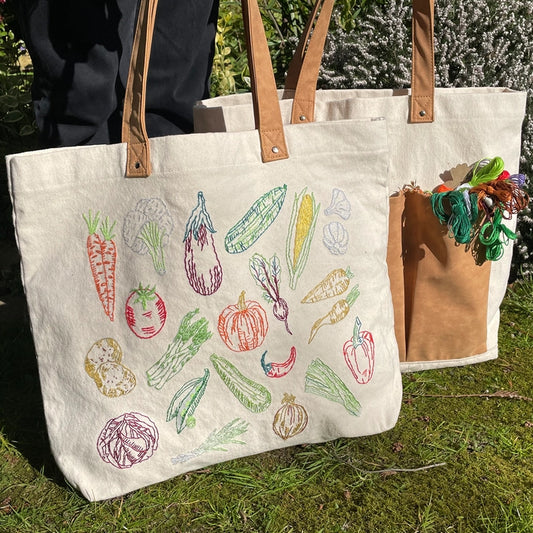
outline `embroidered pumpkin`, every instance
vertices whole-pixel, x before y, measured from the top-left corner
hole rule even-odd
[[[295,436],[302,432],[306,428],[308,421],[308,414],[303,406],[295,403],[295,398],[293,395],[285,393],[282,402],[282,407],[275,413],[273,424],[273,431],[280,437],[285,440]]]
[[[245,299],[245,291],[242,291],[239,297],[238,303],[227,306],[220,315],[218,321],[218,330],[221,337],[224,342],[232,351],[239,352],[253,350],[262,344],[266,336],[268,329],[268,322],[266,313],[259,303],[255,301]]]

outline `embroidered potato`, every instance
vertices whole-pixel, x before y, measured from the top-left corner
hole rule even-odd
[[[85,369],[88,375],[94,379],[98,374],[97,370],[100,365],[104,363],[121,363],[123,355],[121,348],[116,340],[109,338],[103,338],[94,343],[87,354],[85,360]]]

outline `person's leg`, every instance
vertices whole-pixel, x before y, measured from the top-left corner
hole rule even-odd
[[[103,144],[120,142],[122,104],[130,57],[137,5],[133,0],[28,0],[18,0],[20,21],[23,35],[34,65],[33,97],[37,122],[45,146],[66,146],[86,144]],[[147,127],[150,137],[192,131],[192,104],[207,95],[218,9],[218,0],[160,0],[152,50],[152,59],[148,76],[147,105]]]

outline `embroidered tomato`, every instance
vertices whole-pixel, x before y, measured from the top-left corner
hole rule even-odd
[[[165,323],[167,314],[164,302],[161,298],[155,291],[155,287],[151,288],[149,287],[143,288],[141,283],[138,288],[133,290],[130,294],[126,302],[125,312],[127,323],[132,332],[138,337],[144,339],[152,338],[160,332]]]

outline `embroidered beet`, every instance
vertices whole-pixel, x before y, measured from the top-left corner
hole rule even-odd
[[[222,267],[215,246],[213,235],[215,231],[210,217],[206,209],[204,194],[200,191],[198,195],[198,204],[192,211],[186,225],[184,238],[185,248],[184,262],[186,274],[190,285],[198,294],[206,296],[215,293],[219,288],[222,282],[223,274]]]

